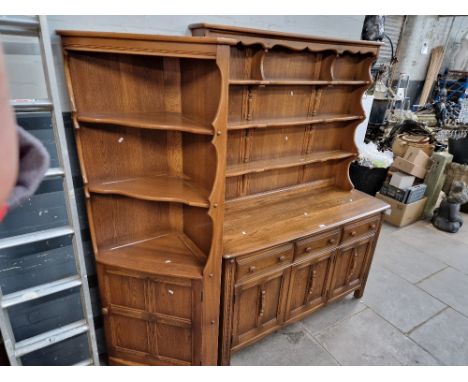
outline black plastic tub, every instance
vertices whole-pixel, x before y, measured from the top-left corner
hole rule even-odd
[[[449,153],[453,155],[453,162],[459,163],[462,164],[468,164],[468,137],[464,137],[466,138],[458,139],[449,139]]]
[[[373,196],[380,190],[387,176],[388,168],[370,168],[360,165],[357,163],[352,163],[350,167],[350,178],[354,185],[356,189],[366,193]]]

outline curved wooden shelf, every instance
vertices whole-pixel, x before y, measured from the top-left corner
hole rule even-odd
[[[299,117],[275,118],[256,120],[236,122],[228,122],[228,130],[239,130],[251,128],[262,128],[284,126],[304,125],[322,123],[328,123],[348,121],[359,120],[364,119],[364,116],[360,116],[347,114],[323,114],[312,117]]]
[[[130,112],[128,113],[78,113],[76,118],[79,122],[83,122],[99,124],[109,124],[137,128],[163,130],[180,131],[198,134],[209,135],[213,135],[213,129],[209,126],[179,113],[165,112],[158,112],[134,113]]]
[[[257,173],[272,170],[305,165],[313,163],[349,158],[357,155],[354,153],[338,150],[334,150],[332,151],[328,151],[314,152],[306,155],[282,157],[255,161],[228,166],[226,170],[226,177],[233,177],[251,173]]]
[[[370,84],[370,81],[364,80],[336,80],[332,81],[326,80],[269,80],[250,80],[236,79],[232,79],[228,81],[230,85],[250,85],[254,86],[267,85],[309,85],[323,86],[344,85],[366,85]]]
[[[176,277],[183,277],[201,279],[202,277],[205,256],[199,248],[184,234],[180,232],[162,232],[151,237],[98,251],[96,257],[96,261],[107,265],[146,273]]]
[[[129,178],[106,181],[95,181],[89,182],[88,187],[89,192],[103,194],[115,194],[151,201],[177,202],[196,207],[209,207],[208,195],[208,191],[204,189],[187,178],[183,178],[165,174],[161,175]]]
[[[235,203],[235,208],[226,208],[225,216],[223,245],[225,258],[241,255],[293,240],[303,236],[310,235],[325,229],[330,229],[347,222],[378,213],[386,209],[388,205],[380,200],[369,196],[357,190],[347,191],[334,187],[328,187],[312,192],[308,189],[306,194],[290,194],[288,189],[254,197],[249,203]],[[307,185],[301,185],[306,190]]]

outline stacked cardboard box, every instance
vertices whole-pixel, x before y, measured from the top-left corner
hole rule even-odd
[[[412,223],[418,220],[421,216],[427,200],[425,194],[427,187],[423,180],[430,165],[430,159],[424,151],[410,146],[403,157],[396,157],[389,172],[389,178],[385,183],[376,197],[383,200],[392,206],[391,212],[384,219],[394,225],[401,227]]]

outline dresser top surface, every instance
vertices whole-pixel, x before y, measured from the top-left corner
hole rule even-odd
[[[269,30],[257,29],[233,26],[207,23],[197,23],[189,25],[190,30],[199,29],[206,29],[211,31],[225,34],[234,39],[240,36],[245,36],[272,39],[279,39],[312,42],[332,44],[364,46],[368,46],[377,48],[384,44],[377,42],[362,40],[353,40],[311,35],[275,31]]]
[[[349,222],[382,212],[390,206],[382,201],[356,190],[347,191],[331,188],[318,193],[313,193],[303,196],[287,197],[269,202],[268,200],[260,201],[254,206],[252,204],[245,208],[241,207],[235,209],[227,208],[224,226],[224,257],[229,258],[274,246],[289,241],[330,229]]]
[[[233,45],[237,43],[237,41],[233,39],[221,37],[203,37],[181,36],[167,35],[145,34],[126,33],[114,32],[84,31],[78,30],[57,30],[56,33],[63,37],[77,37],[109,39],[133,40],[163,42],[185,43],[202,44],[210,44]]]

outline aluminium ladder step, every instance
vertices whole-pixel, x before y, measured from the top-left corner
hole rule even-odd
[[[9,294],[0,297],[0,305],[2,308],[6,308],[26,302],[30,301],[62,291],[82,285],[81,279],[79,275],[75,275],[66,278],[32,287]]]
[[[37,242],[56,238],[72,234],[75,232],[70,226],[65,226],[63,227],[55,228],[34,232],[0,239],[0,250],[14,247]]]
[[[49,168],[46,172],[44,177],[47,178],[49,178],[59,176],[65,176],[64,170],[61,168],[58,167],[54,168]]]
[[[78,321],[73,323],[35,336],[16,343],[14,350],[15,354],[15,357],[21,357],[35,351],[65,340],[88,331],[89,327],[87,322],[85,319]]]
[[[23,36],[38,36],[40,28],[40,23],[37,17],[35,18],[21,18],[9,16],[0,16],[0,34],[5,34]]]
[[[92,359],[90,358],[87,359],[72,365],[73,366],[89,366],[94,364]]]
[[[45,111],[49,111],[53,109],[53,103],[48,99],[14,99],[10,101],[10,105],[14,108],[16,112],[30,112]]]

